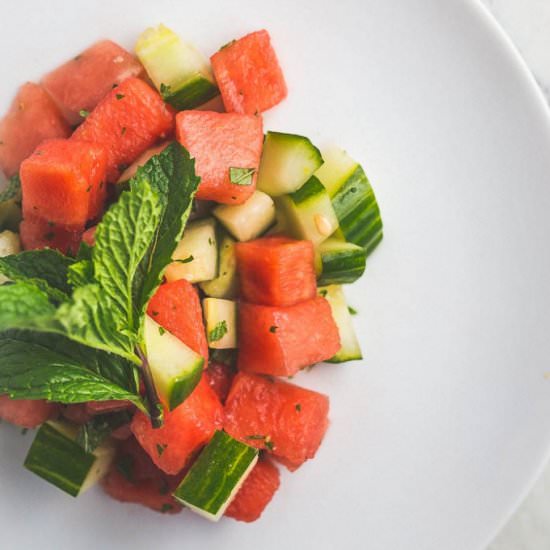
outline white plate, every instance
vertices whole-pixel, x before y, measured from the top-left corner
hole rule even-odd
[[[550,127],[548,114],[535,85],[505,37],[476,2],[453,0],[347,0],[314,2],[238,0],[230,2],[196,2],[116,0],[111,2],[17,2],[1,8],[0,39],[3,72],[0,106],[5,108],[18,83],[35,78],[100,37],[111,37],[130,47],[141,29],[162,20],[209,52],[233,38],[260,27],[269,28],[289,83],[289,99],[264,117],[267,128],[307,134],[317,143],[338,142],[363,162],[375,186],[386,225],[386,239],[371,260],[366,278],[348,293],[361,315],[356,319],[366,353],[366,363],[321,367],[297,380],[332,395],[332,426],[316,459],[292,475],[283,475],[282,487],[261,521],[248,526],[227,520],[213,526],[189,513],[169,518],[104,498],[98,490],[75,502],[28,473],[20,466],[31,438],[3,425],[0,434],[0,524],[5,548],[27,548],[41,541],[41,548],[166,548],[274,548],[459,550],[481,548],[526,491],[547,454],[550,437],[550,363],[550,293],[548,289],[550,270]]]

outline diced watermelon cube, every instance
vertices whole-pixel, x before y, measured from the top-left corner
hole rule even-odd
[[[211,362],[205,372],[209,384],[216,394],[222,403],[225,403],[228,394],[236,371],[231,366],[216,362]]]
[[[263,143],[262,119],[258,116],[232,113],[220,113],[209,111],[181,111],[176,118],[176,135],[178,140],[190,153],[195,159],[195,169],[201,179],[196,198],[230,204],[242,204],[254,193]],[[251,177],[246,177],[239,181],[232,183],[230,172],[230,168],[250,169]],[[233,174],[233,180],[239,180]]]
[[[314,264],[314,250],[311,241],[300,241],[278,236],[273,236],[252,241],[237,243],[235,248],[240,276],[240,287],[241,297],[246,301],[253,303],[274,306],[289,306],[307,300],[313,299],[316,295],[316,278]]]
[[[168,474],[176,474],[184,468],[195,453],[210,440],[216,430],[221,428],[223,421],[223,409],[219,400],[204,377],[188,398],[179,406],[171,412],[165,411],[163,427],[157,429],[153,428],[149,418],[143,413],[139,411],[134,416],[131,427],[134,435],[156,466]]]
[[[252,304],[244,302],[240,303],[238,323],[239,345],[238,366],[239,370],[276,376],[293,376],[302,368],[331,358],[340,348],[339,331],[333,319],[330,306],[324,298],[319,297],[288,307],[275,307]]]
[[[172,109],[167,106],[158,93],[147,84],[138,78],[129,78],[108,94],[87,117],[72,135],[74,139],[101,144],[106,148],[108,156],[107,171],[108,182],[116,182],[121,172],[161,137],[166,137],[173,129],[174,117]]]
[[[80,245],[82,232],[70,230],[34,216],[28,216],[20,223],[20,236],[22,245],[25,250],[32,250],[48,248],[56,249],[64,254],[75,255]]]
[[[170,487],[154,479],[149,479],[138,481],[133,483],[126,479],[122,473],[113,466],[101,482],[101,484],[106,493],[114,499],[120,502],[140,504],[157,512],[173,514],[178,513],[182,510],[182,506],[172,497],[171,490],[174,490],[178,486]]]
[[[226,510],[225,515],[239,521],[252,522],[260,518],[263,511],[269,503],[280,486],[280,477],[279,470],[267,457],[259,460],[247,478],[234,499]]]
[[[73,126],[83,121],[79,111],[92,111],[101,100],[115,87],[130,77],[138,77],[143,71],[141,64],[126,50],[110,40],[104,40],[94,44],[72,59],[46,75],[42,80],[42,84],[55,102],[68,122]]]
[[[69,137],[71,131],[52,100],[46,92],[39,84],[27,83],[20,88],[7,113],[0,121],[0,169],[9,177],[18,172],[21,162],[30,155],[39,144],[48,139]]]
[[[73,140],[51,140],[41,144],[30,157],[22,163],[20,172],[22,191],[23,217],[34,216],[75,231],[83,231],[87,221],[100,215],[104,205],[106,196],[105,176],[107,159],[105,148],[96,144]]]
[[[120,444],[116,458],[109,472],[102,482],[103,489],[113,498],[119,501],[140,504],[159,512],[166,513],[176,513],[182,509],[181,505],[174,500],[171,494],[175,489],[181,480],[181,476],[176,477],[167,475],[156,467],[134,438],[130,438]]]
[[[200,301],[196,288],[186,280],[182,279],[161,285],[149,302],[147,312],[158,324],[178,338],[194,351],[205,357],[205,365],[208,359],[208,346]]]
[[[304,388],[275,379],[244,373],[239,373],[235,378],[225,406],[225,415],[224,428],[227,433],[249,445],[272,452],[274,456],[281,457],[294,465],[299,466],[305,461],[314,457],[328,427],[329,400],[327,396]]]
[[[57,404],[48,402],[43,400],[19,400],[11,399],[6,395],[0,395],[0,418],[8,422],[24,428],[34,428],[55,416],[59,411],[59,407]]]
[[[247,35],[222,48],[211,57],[212,68],[223,99],[224,105],[227,111],[232,112],[253,114],[264,111],[276,105],[287,96],[287,87],[267,30],[261,30]]]

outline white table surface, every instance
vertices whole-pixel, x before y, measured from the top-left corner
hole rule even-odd
[[[488,6],[521,53],[550,102],[550,0],[481,0]],[[550,464],[522,505],[492,543],[487,550],[550,550]]]

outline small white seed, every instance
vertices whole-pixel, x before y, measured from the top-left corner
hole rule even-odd
[[[324,216],[320,214],[316,214],[314,217],[314,221],[317,229],[320,234],[324,236],[329,236],[333,231],[332,227],[329,220]]]

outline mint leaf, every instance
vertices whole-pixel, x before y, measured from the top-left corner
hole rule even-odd
[[[83,365],[92,372],[110,380],[117,385],[134,394],[139,394],[140,383],[137,368],[134,364],[116,355],[82,345],[63,336],[58,334],[45,333],[22,330],[9,330],[0,334],[0,338],[7,338],[23,343],[34,344],[55,352],[74,362],[75,361]]]
[[[118,329],[136,333],[139,326],[141,314],[133,297],[134,278],[142,260],[154,242],[162,213],[162,208],[159,197],[145,177],[134,182],[130,190],[122,194],[118,202],[110,208],[99,225],[96,234],[96,243],[92,253],[94,275],[105,298],[109,298],[119,325]]]
[[[128,329],[126,320],[121,321],[117,308],[110,298],[98,284],[88,284],[76,289],[70,301],[61,305],[56,313],[56,320],[63,328],[66,335],[71,339],[88,346],[120,355],[137,364],[141,364],[134,352],[137,337]]]
[[[94,274],[93,263],[89,260],[81,260],[72,264],[69,268],[67,274],[67,280],[70,285],[75,288],[81,286],[85,286],[85,285],[93,282],[94,278]]]
[[[214,342],[218,341],[223,338],[223,337],[228,331],[227,324],[225,320],[223,320],[216,324],[214,328],[209,332],[208,337],[208,342]]]
[[[182,237],[183,233],[200,180],[195,173],[195,162],[184,147],[175,142],[170,145],[158,155],[152,158],[139,170],[131,184],[132,186],[142,180],[146,180],[158,191],[162,201],[163,211],[156,235],[154,247],[146,257],[140,266],[141,276],[141,287],[135,294],[142,317],[148,302],[161,282],[166,266],[171,263],[172,255]]]
[[[15,255],[0,257],[0,273],[13,281],[25,281],[36,286],[52,299],[60,302],[66,299],[71,290],[67,281],[68,271],[74,260],[61,254],[55,250],[45,249],[41,250],[25,251]]]
[[[49,300],[47,294],[32,284],[24,282],[18,282],[14,284],[8,284],[0,286],[0,331],[14,328],[50,331],[58,331],[62,328],[55,321],[56,308]]]
[[[132,417],[127,411],[123,411],[114,413],[97,415],[80,427],[75,441],[87,452],[91,453],[105,441],[110,436],[113,431],[130,422]]]
[[[230,183],[238,185],[247,186],[252,184],[252,178],[255,172],[255,168],[251,168],[229,167],[229,173]]]
[[[130,400],[142,409],[144,408],[141,398],[137,395],[127,391],[108,379],[89,370],[79,362],[72,360],[61,354],[39,345],[2,336],[0,340],[0,394],[6,394],[15,399],[43,399],[63,403],[80,403],[92,400]]]

